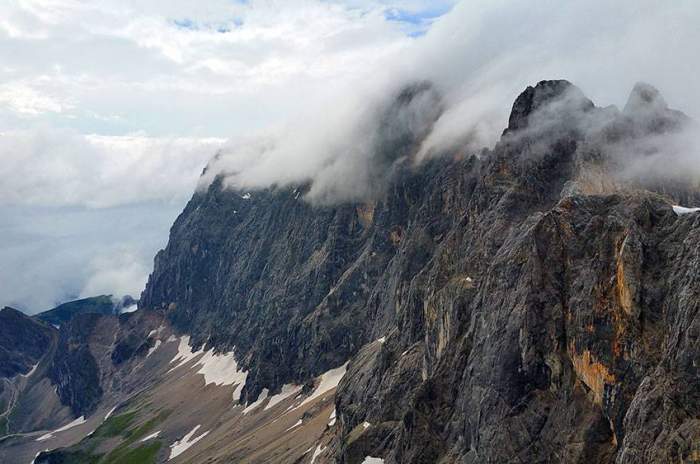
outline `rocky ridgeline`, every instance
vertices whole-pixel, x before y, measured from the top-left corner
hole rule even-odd
[[[159,253],[137,312],[120,315],[108,296],[74,302],[32,318],[10,309],[0,310],[0,460],[14,462],[108,459],[149,452],[148,463],[168,460],[172,447],[205,423],[207,436],[178,460],[209,463],[263,458],[268,462],[362,463],[368,455],[388,463],[573,462],[688,462],[700,449],[700,319],[697,315],[700,289],[700,214],[673,205],[698,206],[700,191],[693,177],[652,173],[648,167],[682,164],[664,145],[693,124],[685,115],[669,109],[657,91],[648,85],[636,85],[624,110],[597,107],[567,81],[543,81],[519,95],[498,145],[475,156],[457,152],[417,164],[413,158],[443,103],[429,84],[421,83],[399,93],[380,121],[387,134],[377,138],[377,154],[363,200],[322,206],[305,201],[312,184],[247,192],[221,188],[225,181],[219,176],[206,191],[196,193],[174,225],[167,248]],[[335,394],[335,413],[331,396],[307,403],[300,419],[284,416],[296,404],[335,387],[315,385],[323,373],[337,379],[347,370]],[[434,104],[416,132],[408,130],[402,113],[424,107],[426,101]],[[174,369],[172,356],[203,357],[194,367]],[[279,417],[270,398],[287,398]],[[138,442],[157,431],[162,435],[153,443]],[[235,369],[235,376],[221,380],[221,370]],[[188,352],[187,341],[206,351]],[[235,403],[258,404],[256,412]]]
[[[692,122],[680,113],[669,109],[656,90],[646,85],[636,85],[624,110],[597,107],[567,81],[543,81],[519,95],[499,144],[477,156],[454,153],[416,165],[410,161],[421,140],[410,139],[416,149],[407,149],[405,137],[382,144],[380,187],[361,202],[316,207],[303,200],[310,185],[245,192],[222,188],[220,177],[205,191],[196,193],[173,226],[168,246],[156,256],[154,271],[140,300],[141,309],[163,311],[178,330],[190,334],[195,347],[205,345],[227,352],[233,350],[248,375],[241,399],[252,403],[265,388],[275,393],[286,383],[302,383],[351,359],[336,397],[337,415],[330,452],[339,462],[358,463],[365,456],[381,456],[388,462],[679,462],[700,442],[700,320],[697,316],[700,288],[700,214],[674,214],[671,204],[698,204],[700,193],[694,181],[627,174],[627,165],[661,155],[644,143],[682,130]],[[401,94],[410,101],[416,91]]]

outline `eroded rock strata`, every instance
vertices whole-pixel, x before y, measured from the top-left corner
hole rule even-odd
[[[172,228],[169,245],[158,256],[140,306],[164,311],[178,329],[192,334],[194,342],[234,351],[249,373],[242,400],[253,401],[264,388],[277,392],[284,383],[300,383],[350,359],[349,371],[337,392],[338,417],[332,454],[339,462],[357,463],[366,455],[385,457],[386,462],[661,462],[685,457],[700,435],[700,404],[698,291],[700,214],[676,215],[670,205],[698,201],[698,184],[648,176],[624,177],[623,164],[659,153],[639,150],[646,138],[675,133],[692,124],[683,114],[669,109],[653,87],[638,84],[624,110],[597,107],[567,81],[544,81],[525,90],[516,101],[506,130],[494,149],[474,155],[455,153],[414,166],[410,152],[392,161],[385,190],[359,203],[319,206],[303,201],[304,186],[246,192],[222,188],[220,177],[206,191],[196,193]],[[357,425],[373,424],[358,436]],[[369,345],[384,336],[385,344]]]
[[[369,455],[387,463],[586,462],[689,462],[700,450],[700,250],[700,213],[674,206],[700,206],[698,179],[660,166],[673,166],[679,153],[665,149],[674,136],[696,128],[686,116],[669,108],[653,86],[637,84],[623,110],[598,107],[567,81],[544,81],[525,90],[515,101],[507,126],[495,148],[477,153],[451,152],[420,162],[416,158],[430,125],[442,113],[441,100],[429,83],[419,83],[398,94],[381,120],[389,133],[378,139],[371,180],[351,201],[319,202],[308,197],[312,183],[250,191],[227,188],[224,174],[194,196],[173,226],[168,245],[158,256],[137,312],[123,315],[79,314],[57,329],[23,317],[39,342],[14,348],[3,364],[5,390],[20,400],[0,444],[0,459],[42,462],[117,462],[138,457],[144,462],[248,462],[361,464]],[[401,124],[403,109],[420,107],[433,102],[416,133]],[[30,406],[43,396],[51,417]]]

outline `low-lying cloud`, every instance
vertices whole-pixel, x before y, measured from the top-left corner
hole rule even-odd
[[[66,130],[41,129],[0,133],[0,215],[3,219],[0,223],[0,305],[10,305],[31,312],[47,309],[68,299],[98,294],[131,295],[138,297],[145,284],[155,253],[166,244],[168,229],[193,191],[202,168],[215,151],[225,142],[221,139],[157,138],[141,136],[87,136]]]
[[[141,136],[110,136],[84,135],[68,130],[45,129],[19,130],[0,133],[0,151],[3,155],[3,161],[0,165],[0,204],[13,205],[109,207],[140,202],[162,200],[169,201],[185,199],[189,194],[183,187],[193,186],[198,174],[207,161],[224,143],[225,139],[209,138],[160,138]]]
[[[0,235],[2,241],[0,255],[0,306],[7,305],[30,312],[45,310],[71,299],[98,294],[112,294],[119,297],[127,293],[137,298],[144,287],[156,251],[166,245],[169,227],[182,209],[184,202],[153,201],[138,204],[99,208],[74,207],[0,206]]]
[[[506,124],[513,100],[526,86],[544,79],[564,78],[571,81],[599,106],[614,104],[622,108],[636,81],[647,81],[658,87],[672,105],[694,116],[700,103],[695,81],[700,71],[695,44],[700,43],[700,8],[692,1],[669,2],[631,1],[615,2],[595,1],[523,3],[503,0],[461,2],[448,14],[436,21],[426,36],[416,41],[409,50],[388,58],[380,69],[368,69],[363,77],[340,88],[328,101],[305,112],[299,121],[277,135],[264,137],[264,142],[236,143],[228,146],[211,166],[210,176],[218,171],[226,173],[228,186],[247,189],[306,182],[313,183],[306,199],[324,202],[352,200],[372,194],[369,169],[378,153],[372,142],[383,105],[387,105],[403,87],[419,82],[430,82],[439,99],[421,107],[428,119],[438,116],[422,139],[420,151],[414,156],[419,160],[456,152],[469,152],[494,145]],[[700,165],[696,152],[688,155],[690,161]],[[676,140],[682,150],[693,145]],[[684,133],[683,138],[694,139],[695,133]]]

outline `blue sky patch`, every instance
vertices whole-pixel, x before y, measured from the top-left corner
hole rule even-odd
[[[417,37],[424,35],[427,31],[432,23],[438,18],[449,12],[453,6],[453,2],[435,2],[439,4],[425,8],[416,10],[411,10],[393,7],[394,8],[387,8],[384,12],[384,16],[387,21],[400,23],[408,36]]]
[[[219,33],[229,33],[234,29],[242,26],[244,22],[242,18],[235,18],[225,21],[210,23],[200,23],[188,18],[181,19],[175,19],[171,21],[176,28],[197,31],[215,31]]]

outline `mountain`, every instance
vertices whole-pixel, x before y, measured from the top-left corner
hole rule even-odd
[[[440,158],[415,169],[411,163],[394,162],[385,194],[361,203],[317,208],[301,200],[293,187],[248,193],[225,190],[215,181],[206,192],[197,193],[173,226],[168,247],[156,257],[155,268],[142,297],[142,308],[163,308],[178,329],[192,334],[194,344],[235,351],[248,373],[242,400],[253,401],[265,388],[275,393],[286,383],[301,383],[350,359],[349,374],[337,393],[338,427],[329,453],[344,462],[359,462],[363,455],[381,456],[392,462],[505,462],[520,458],[527,462],[552,460],[633,462],[638,454],[670,460],[676,434],[694,427],[697,407],[696,343],[673,337],[694,326],[697,289],[697,255],[693,252],[698,223],[696,216],[677,217],[670,204],[698,199],[697,186],[673,185],[677,196],[615,179],[613,149],[653,135],[682,129],[688,118],[670,109],[649,85],[636,86],[624,111],[597,107],[567,81],[544,81],[525,90],[514,103],[507,129],[494,149],[477,157]],[[665,394],[695,409],[654,407]],[[638,419],[659,414],[652,427]],[[376,424],[357,436],[362,423]]]
[[[136,304],[132,297],[127,296],[116,302],[111,295],[103,295],[99,296],[81,299],[64,303],[50,310],[39,313],[35,317],[43,321],[54,325],[59,326],[69,321],[75,316],[79,314],[100,314],[105,315],[118,314],[122,308],[126,308]]]
[[[58,424],[19,430],[0,440],[0,462],[37,462],[196,462],[345,463],[615,462],[619,463],[690,462],[700,446],[700,320],[698,316],[700,214],[690,207],[700,205],[698,181],[630,168],[676,163],[663,144],[695,123],[668,107],[658,91],[645,83],[635,86],[624,109],[598,107],[570,82],[560,80],[539,82],[519,95],[497,146],[475,154],[449,153],[417,163],[414,157],[428,131],[406,134],[395,125],[378,144],[371,185],[361,200],[318,204],[305,197],[312,183],[250,191],[226,188],[223,174],[194,195],[173,226],[167,247],[157,254],[153,271],[135,313],[117,315],[81,315],[60,326],[47,370],[30,376],[55,387],[47,395],[71,412]],[[384,120],[402,120],[402,109],[432,87],[424,82],[398,94]],[[430,121],[442,110],[432,107]]]
[[[12,377],[16,375],[27,375],[44,354],[51,338],[50,329],[43,324],[36,322],[19,311],[5,306],[0,312],[0,376],[5,377]]]
[[[0,438],[19,429],[41,426],[41,413],[32,415],[31,411],[38,407],[45,407],[47,413],[53,413],[46,402],[39,400],[47,395],[48,381],[40,385],[33,381],[46,370],[56,345],[57,331],[52,327],[40,321],[35,320],[14,309],[7,307],[0,311]]]

